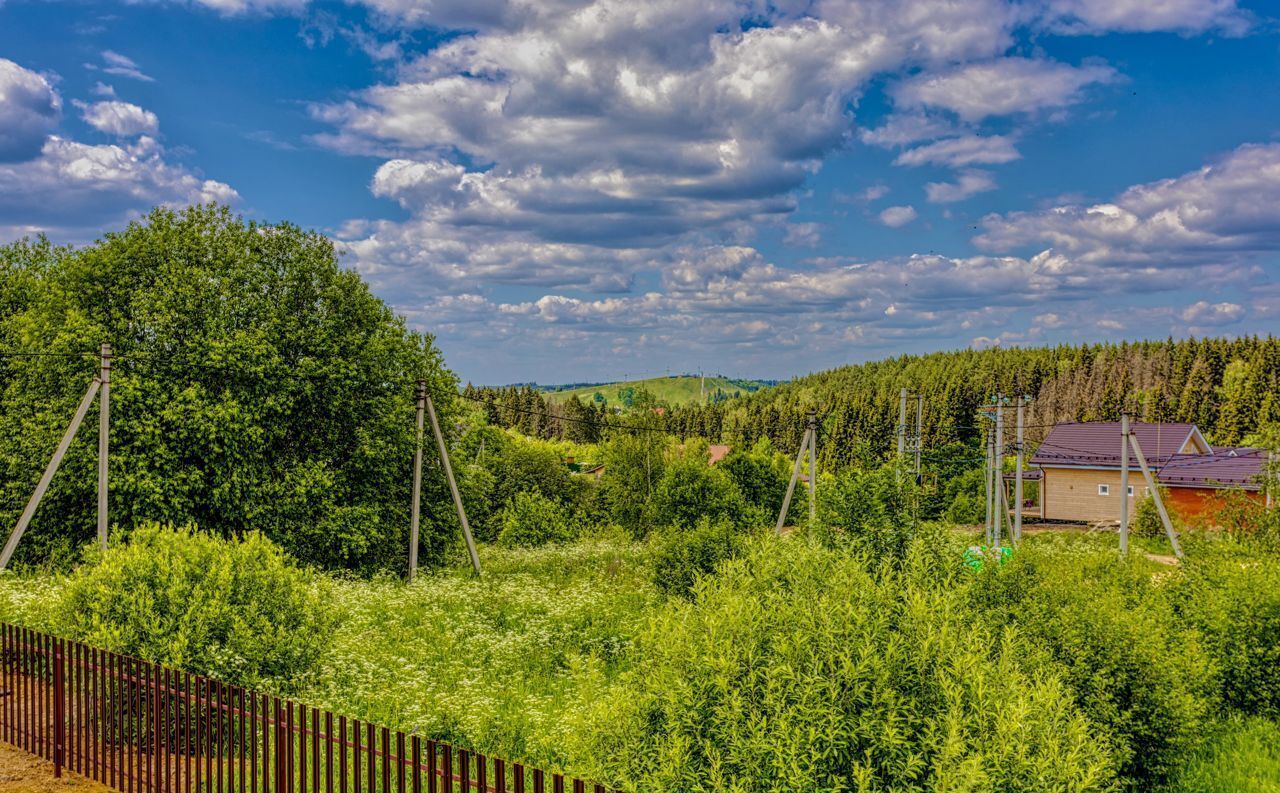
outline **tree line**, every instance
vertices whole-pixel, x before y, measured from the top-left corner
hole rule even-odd
[[[707,404],[664,404],[659,412],[659,426],[674,435],[749,446],[764,438],[786,453],[798,449],[810,410],[821,418],[820,466],[827,468],[874,465],[895,451],[901,387],[923,395],[923,447],[932,450],[978,445],[982,430],[979,412],[998,394],[1032,397],[1027,416],[1029,441],[1040,441],[1055,421],[1116,421],[1126,409],[1139,422],[1194,422],[1215,445],[1256,443],[1280,422],[1280,338],[1251,336],[1232,339],[1214,338],[966,350],[903,356],[815,373],[739,398]],[[589,437],[610,419],[598,408],[571,400],[556,406],[531,389],[472,389],[471,394],[499,405],[518,403],[523,411],[552,416],[591,416],[586,424],[555,418],[536,425],[498,409],[491,419],[541,438]],[[910,405],[908,423],[914,425],[914,403]]]

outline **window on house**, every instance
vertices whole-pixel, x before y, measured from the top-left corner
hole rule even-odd
[[[1098,484],[1098,496],[1109,496],[1110,492],[1110,488],[1108,484]]]
[[[1130,485],[1127,488],[1127,495],[1132,498],[1135,494],[1134,486]]]

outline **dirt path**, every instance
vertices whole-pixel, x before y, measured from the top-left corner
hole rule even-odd
[[[78,776],[64,769],[62,779],[54,779],[52,763],[0,742],[0,793],[108,793],[109,789],[99,783]]]

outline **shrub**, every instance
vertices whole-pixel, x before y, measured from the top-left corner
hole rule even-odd
[[[633,538],[643,538],[647,533],[650,525],[647,519],[650,500],[664,472],[666,464],[666,451],[670,444],[669,438],[656,432],[641,432],[633,434],[618,434],[600,448],[605,469],[600,484],[600,499],[612,520],[626,529]],[[632,417],[631,421],[646,420]]]
[[[636,664],[611,685],[583,689],[584,705],[573,717],[582,723],[566,736],[585,773],[632,790],[679,791],[870,790],[1106,790],[1112,777],[1109,765],[1063,683],[1050,672],[1022,668],[1029,647],[1014,631],[992,630],[971,619],[956,587],[937,584],[932,568],[915,571],[915,553],[901,571],[869,572],[859,560],[796,536],[753,540],[745,557],[721,565],[718,574],[697,588],[695,601],[670,600],[637,638]]]
[[[1221,700],[1229,707],[1245,713],[1280,718],[1280,558],[1247,554],[1232,542],[1224,541],[1213,546],[1198,547],[1187,557],[1173,590],[1182,613],[1190,623],[1201,631],[1218,668]]]
[[[1251,497],[1241,490],[1231,489],[1219,494],[1214,516],[1224,534],[1242,544],[1267,553],[1280,554],[1280,510],[1267,508],[1264,501]]]
[[[718,521],[704,516],[691,530],[676,526],[667,528],[656,538],[653,562],[653,575],[656,588],[666,594],[686,597],[690,595],[698,578],[713,573],[720,562],[738,556],[743,544],[743,537],[730,521],[722,517]]]
[[[115,546],[91,559],[70,577],[55,611],[58,631],[87,643],[240,684],[289,689],[297,686],[313,669],[332,624],[325,582],[295,566],[279,547],[255,532],[240,539],[225,540],[192,530],[152,524],[133,530],[126,544]]]
[[[1236,793],[1240,791],[1280,791],[1280,724],[1258,718],[1245,719],[1234,718],[1227,721],[1211,742],[1187,761],[1168,788],[1171,793]]]
[[[944,499],[947,505],[943,515],[947,522],[955,524],[974,524],[982,522],[985,516],[986,504],[984,493],[984,469],[977,468],[968,470],[948,482]]]
[[[732,479],[723,471],[709,465],[706,456],[690,452],[669,462],[655,488],[650,506],[650,524],[656,526],[674,526],[693,527],[703,516],[716,520],[725,519],[735,523],[742,523],[745,504]]]
[[[778,464],[778,455],[766,437],[749,450],[735,449],[716,466],[728,475],[748,505],[759,507],[767,514],[776,516],[781,506],[789,480],[789,471],[785,470],[785,460],[781,468]]]
[[[1135,537],[1154,538],[1164,536],[1164,527],[1153,497],[1149,493],[1138,501],[1130,526],[1130,530]]]
[[[492,475],[493,483],[489,490],[491,517],[479,529],[480,539],[493,540],[504,530],[506,523],[506,508],[519,493],[535,493],[547,499],[570,505],[578,492],[571,481],[572,477],[562,463],[559,455],[551,446],[536,440],[509,435],[497,449],[486,449],[485,466]]]
[[[818,532],[829,542],[851,548],[878,558],[901,560],[922,527],[913,514],[915,487],[909,475],[900,475],[892,465],[870,470],[847,469],[836,476],[823,479],[818,488]]]
[[[522,492],[516,494],[500,513],[501,531],[498,537],[499,544],[508,547],[534,547],[551,543],[561,543],[572,539],[577,533],[576,527],[562,504],[546,497],[537,492]]]
[[[1040,545],[1024,544],[1006,565],[985,568],[974,589],[976,607],[995,625],[1016,625],[1046,653],[1028,658],[1027,663],[1061,670],[1085,714],[1101,728],[1123,781],[1143,789],[1164,779],[1180,756],[1196,746],[1212,712],[1213,665],[1196,632],[1185,627],[1174,610],[1172,600],[1142,559],[1120,559],[1112,549],[1100,550],[1053,542]]]

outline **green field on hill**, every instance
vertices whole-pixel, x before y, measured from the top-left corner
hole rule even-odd
[[[628,405],[628,389],[632,397],[641,390],[649,391],[658,401],[671,404],[696,403],[708,398],[731,398],[766,388],[768,384],[757,381],[732,379],[720,376],[702,378],[695,375],[682,375],[555,390],[546,392],[547,399],[561,401],[575,396],[587,401],[592,400],[598,392],[611,405]]]

